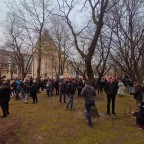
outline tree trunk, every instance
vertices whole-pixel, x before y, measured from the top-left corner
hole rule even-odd
[[[88,79],[90,83],[94,88],[95,86],[95,82],[92,68],[91,63],[91,59],[86,59],[85,62],[86,68]],[[100,116],[98,112],[97,106],[95,104],[95,112],[97,117],[101,117]]]
[[[38,63],[37,74],[37,80],[38,84],[40,81],[41,75],[40,77],[41,64],[41,59],[38,59]]]
[[[90,83],[93,87],[95,87],[95,83],[94,76],[91,64],[91,59],[86,59],[85,62],[86,68],[88,79]]]

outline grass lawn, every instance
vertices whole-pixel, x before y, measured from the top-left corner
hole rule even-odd
[[[105,115],[106,109],[106,95],[97,95],[96,105],[98,109],[101,116],[100,118],[93,118],[93,122],[94,124],[93,128],[89,128],[84,113],[84,99],[76,96],[74,100],[74,110],[69,110],[65,109],[65,104],[60,104],[58,96],[54,98],[48,98],[45,91],[38,94],[39,103],[35,104],[32,104],[32,99],[30,99],[28,104],[24,104],[23,100],[14,101],[14,97],[11,98],[10,105],[10,115],[6,118],[0,118],[0,144],[53,144],[144,144],[144,130],[138,129],[135,123],[135,117],[131,116],[131,111],[135,111],[136,105],[133,96],[128,95],[128,94],[123,97],[117,96],[116,101],[116,111],[117,115],[114,117]],[[0,115],[2,115],[1,109],[0,111]]]

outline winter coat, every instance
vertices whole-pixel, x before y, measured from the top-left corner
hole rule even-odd
[[[104,88],[105,91],[107,95],[116,95],[117,94],[118,86],[117,82],[111,82],[113,83],[107,82]]]
[[[119,82],[118,85],[118,93],[116,94],[120,95],[124,95],[124,87],[125,89],[123,82]]]
[[[143,89],[141,85],[137,85],[133,87],[135,88],[134,98],[137,100],[140,101],[144,100],[143,99]]]
[[[95,90],[92,86],[88,85],[86,86],[82,89],[81,96],[85,97],[85,101],[87,102],[90,101],[94,101],[94,96],[95,98],[96,94]]]
[[[3,85],[0,89],[0,104],[2,104],[10,101],[10,97],[11,91],[9,87],[3,87]]]
[[[68,84],[68,88],[67,89],[69,94],[75,94],[76,89],[76,85],[72,82]]]

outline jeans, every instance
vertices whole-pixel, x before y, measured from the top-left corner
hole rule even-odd
[[[29,93],[25,92],[24,93],[24,102],[28,102],[28,99]]]
[[[53,97],[53,91],[51,90],[47,90],[47,93],[48,97]]]
[[[69,94],[70,98],[69,103],[68,101],[67,107],[71,106],[70,107],[71,110],[73,107],[73,103],[74,95],[73,94]]]
[[[18,100],[19,98],[20,89],[19,88],[15,90],[16,96],[16,98],[14,99]]]
[[[87,116],[89,126],[92,126],[91,111],[91,107],[96,104],[93,102],[95,101],[86,101],[85,103],[85,107],[87,111],[86,118]]]

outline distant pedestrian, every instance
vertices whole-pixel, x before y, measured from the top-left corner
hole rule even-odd
[[[65,81],[66,80],[63,80],[60,85],[60,103],[62,103],[62,96],[63,98],[63,103],[66,103],[66,95],[67,85]]]
[[[9,86],[6,81],[3,81],[1,86],[0,87],[0,103],[2,110],[3,114],[4,115],[0,117],[5,118],[9,113],[9,104],[11,91]]]
[[[36,82],[34,81],[32,84],[30,90],[31,88],[30,93],[30,94],[33,100],[33,104],[36,103],[38,103],[37,93],[39,88]]]
[[[71,109],[72,111],[73,107],[73,102],[76,89],[76,85],[75,80],[73,80],[69,82],[68,91],[69,91],[69,95],[70,99],[66,106],[66,108]]]
[[[26,79],[23,86],[24,98],[24,103],[28,103],[28,99],[30,91],[30,88],[29,81],[30,80]]]
[[[52,97],[53,97],[53,90],[52,83],[49,79],[46,84],[46,86],[47,94],[49,98]]]
[[[134,82],[134,98],[136,101],[136,105],[138,110],[140,110],[140,104],[143,100],[143,88],[141,84],[137,81],[138,82]]]
[[[118,91],[117,95],[122,96],[124,95],[124,91],[125,87],[123,82],[121,81],[123,80],[119,80],[118,85]]]

